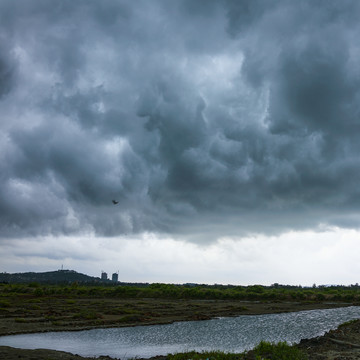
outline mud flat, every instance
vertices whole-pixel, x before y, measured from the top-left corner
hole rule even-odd
[[[310,302],[289,302],[214,300],[173,300],[151,299],[131,299],[85,298],[76,299],[62,298],[37,298],[25,297],[19,298],[15,297],[8,300],[8,306],[0,310],[0,335],[8,335],[39,332],[58,331],[75,331],[99,328],[145,325],[166,324],[178,321],[205,320],[220,317],[229,317],[241,315],[255,315],[275,313],[293,312],[307,310],[334,308],[355,305],[350,303]]]

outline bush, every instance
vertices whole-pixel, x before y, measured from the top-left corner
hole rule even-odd
[[[40,288],[36,288],[34,292],[34,295],[38,297],[40,297],[44,295],[44,291]]]
[[[30,282],[28,286],[32,288],[36,288],[40,287],[40,284],[36,282]]]

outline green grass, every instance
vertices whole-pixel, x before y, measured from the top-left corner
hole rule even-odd
[[[1,300],[0,303],[0,307],[4,308],[6,307],[10,307],[10,305],[11,305],[9,301],[5,300]]]
[[[358,319],[352,319],[354,320],[350,320],[339,325],[339,328],[355,323],[359,321]]]
[[[120,320],[119,318],[119,322],[123,322],[125,323],[132,322],[136,322],[141,321],[142,317],[140,314],[134,314],[132,315],[127,315],[123,316]]]
[[[280,342],[276,344],[262,341],[251,351],[240,353],[227,353],[220,351],[211,351],[198,353],[194,351],[190,352],[174,354],[170,354],[167,356],[168,360],[251,360],[306,360],[308,359],[307,355],[297,348],[293,346],[289,345],[285,342]]]
[[[265,360],[269,359],[274,360],[307,360],[307,357],[302,351],[295,347],[289,345],[285,342],[280,342],[276,344],[271,343],[263,341],[253,349],[253,351],[256,359],[261,359]]]
[[[22,318],[15,318],[15,322],[20,323],[25,323],[28,321],[26,319]]]
[[[168,359],[171,360],[207,360],[205,359],[214,360],[238,360],[245,359],[243,354],[236,354],[226,353],[219,351],[214,351],[198,353],[194,352],[180,353],[172,355],[168,355]]]
[[[82,309],[77,313],[73,315],[73,318],[76,319],[90,320],[94,320],[102,317],[101,316],[101,315],[92,310],[88,309]]]

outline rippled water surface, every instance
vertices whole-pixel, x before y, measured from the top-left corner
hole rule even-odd
[[[123,359],[134,357],[146,357],[190,350],[207,350],[216,349],[226,351],[240,352],[253,347],[263,340],[275,342],[284,341],[291,343],[298,342],[303,338],[308,338],[318,336],[346,321],[360,317],[360,307],[348,307],[336,309],[317,310],[278,314],[274,314],[250,316],[241,316],[234,318],[223,318],[205,321],[180,322],[169,325],[141,326],[125,328],[98,329],[76,332],[57,332],[30,334],[0,337],[0,345],[4,345],[27,349],[44,348],[66,351],[84,356],[92,356],[107,355]]]

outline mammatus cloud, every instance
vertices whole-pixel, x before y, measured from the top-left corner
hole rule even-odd
[[[359,48],[357,44],[359,5],[357,1],[334,2],[330,1],[190,1],[180,0],[170,5],[167,1],[141,1],[134,4],[128,1],[22,1],[1,3],[0,92],[1,125],[0,130],[0,223],[2,237],[88,233],[109,236],[147,232],[160,232],[204,242],[220,237],[256,233],[279,233],[292,229],[317,228],[321,225],[359,227],[360,195],[357,182],[360,174],[359,146]],[[111,202],[112,198],[120,202],[115,208]]]

